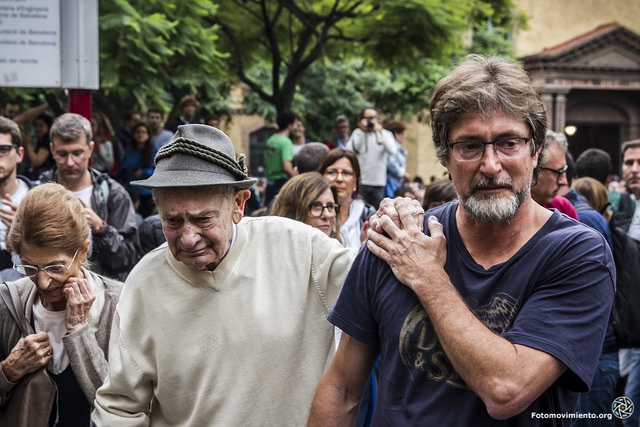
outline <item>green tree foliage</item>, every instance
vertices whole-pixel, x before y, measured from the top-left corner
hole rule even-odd
[[[516,21],[522,23],[510,0],[462,0],[454,2],[444,2],[437,0],[388,0],[384,2],[361,0],[337,0],[307,1],[230,0],[220,3],[217,17],[208,20],[219,25],[226,37],[221,36],[220,49],[231,54],[227,65],[250,90],[247,100],[247,109],[273,119],[278,111],[291,109],[303,115],[307,124],[307,136],[315,140],[324,140],[330,132],[334,116],[342,113],[352,118],[365,105],[375,105],[383,112],[423,118],[428,102],[428,94],[438,80],[465,54],[471,52],[512,56],[507,34]],[[465,40],[471,40],[471,45],[464,47]],[[500,26],[493,25],[489,22],[499,22]]]
[[[425,57],[443,60],[459,50],[463,32],[467,31],[476,0],[461,0],[454,2],[442,2],[438,0],[388,0],[383,3],[370,0],[318,0],[314,1],[272,0],[228,0],[219,2],[218,14],[204,19],[219,26],[226,37],[221,37],[220,50],[233,54],[227,63],[231,71],[264,101],[275,106],[276,112],[292,108],[299,82],[312,65],[321,59],[328,63],[356,58],[366,59],[367,69],[375,70],[414,66]],[[253,71],[254,67],[267,68],[268,74]]]
[[[169,2],[162,0],[111,0],[99,2],[100,24],[100,55],[101,93],[121,111],[134,107],[144,110],[151,105],[174,106],[182,95],[196,93],[209,104],[220,104],[228,93],[230,82],[224,77],[223,64],[225,57],[216,47],[219,29],[205,22],[205,18],[216,15],[217,5],[210,0],[192,0],[188,2]]]
[[[511,55],[507,32],[515,25],[522,25],[524,20],[513,7],[512,0],[386,0],[382,2],[375,0],[194,0],[188,2],[170,2],[163,0],[112,0],[99,2],[101,89],[93,93],[96,107],[108,113],[114,124],[118,124],[120,113],[132,109],[144,111],[156,103],[170,110],[186,93],[196,93],[205,110],[226,110],[230,88],[239,81],[249,88],[247,102],[248,111],[274,118],[277,111],[293,109],[306,117],[309,136],[322,141],[330,132],[333,118],[340,113],[352,118],[365,105],[375,105],[384,114],[410,116],[423,113],[432,87],[454,62],[468,51]],[[9,89],[5,96],[36,104],[44,97],[38,90]],[[56,95],[63,98],[62,90],[55,90]]]

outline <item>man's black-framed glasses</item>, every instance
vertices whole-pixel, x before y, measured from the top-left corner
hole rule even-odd
[[[564,165],[562,168],[558,169],[554,169],[546,167],[542,167],[539,169],[544,170],[546,170],[550,172],[555,175],[556,180],[560,178],[562,174],[566,173],[568,169],[568,165]]]
[[[507,137],[487,142],[479,141],[460,141],[448,144],[454,155],[457,160],[463,162],[468,162],[477,161],[481,159],[485,151],[486,145],[493,145],[494,151],[499,158],[504,159],[508,159],[515,158],[521,155],[525,149],[527,143],[533,139],[532,137]]]
[[[9,155],[11,151],[11,150],[15,148],[17,150],[19,147],[17,145],[13,144],[11,145],[0,145],[0,157],[5,157]]]

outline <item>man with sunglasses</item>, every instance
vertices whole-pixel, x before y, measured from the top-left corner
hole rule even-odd
[[[556,133],[552,131],[548,131],[546,137],[546,144],[541,155],[541,162],[540,173],[537,181],[531,190],[531,195],[534,201],[547,208],[552,208],[556,209],[570,217],[578,220],[578,215],[572,204],[566,198],[559,194],[561,187],[567,188],[570,184],[568,180],[568,176],[569,168],[566,159],[566,148],[568,143],[561,133],[556,138]]]
[[[355,261],[328,320],[344,331],[335,358],[318,385],[310,417],[309,426],[349,425],[354,419],[369,373],[380,356],[380,373],[373,425],[502,426],[569,425],[579,394],[590,387],[605,333],[615,290],[615,269],[612,255],[601,234],[555,211],[545,209],[531,198],[530,189],[540,173],[540,155],[545,143],[548,116],[524,69],[501,58],[472,55],[439,82],[431,99],[430,110],[436,154],[449,173],[459,199],[429,210],[423,231],[413,218],[408,198],[392,202],[398,213],[376,214],[368,234],[369,240]]]
[[[50,131],[50,148],[56,163],[53,169],[42,175],[40,179],[44,182],[57,182],[71,191],[84,202],[86,215],[91,228],[92,249],[89,259],[93,271],[102,275],[120,280],[124,280],[131,269],[139,259],[140,255],[138,234],[133,205],[129,195],[123,186],[106,174],[89,167],[89,161],[94,148],[90,121],[78,114],[66,113],[55,119]]]
[[[19,258],[17,254],[8,252],[5,243],[5,238],[19,204],[28,192],[35,184],[26,177],[17,173],[18,165],[22,161],[24,154],[21,135],[18,125],[8,118],[0,117],[0,281],[16,280],[21,276],[12,269],[14,263],[19,264]]]

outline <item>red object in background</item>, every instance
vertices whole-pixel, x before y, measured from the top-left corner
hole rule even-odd
[[[69,89],[68,103],[69,105],[69,112],[79,114],[91,121],[92,117],[91,100],[91,91],[84,89]],[[91,159],[89,159],[89,166],[91,166]]]
[[[92,115],[91,106],[91,91],[86,89],[69,89],[69,94],[68,98],[69,106],[69,112],[80,114],[89,120],[91,120]]]

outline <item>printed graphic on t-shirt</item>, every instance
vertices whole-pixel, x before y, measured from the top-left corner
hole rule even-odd
[[[406,317],[400,333],[399,345],[400,356],[405,366],[414,374],[418,371],[430,380],[447,383],[455,387],[468,388],[451,364],[442,347],[435,332],[434,328],[422,305],[418,304]],[[491,301],[486,305],[473,308],[473,304],[467,303],[471,308],[474,314],[485,326],[497,334],[502,335],[511,327],[518,312],[517,300],[505,293],[498,293],[492,297]]]

